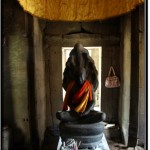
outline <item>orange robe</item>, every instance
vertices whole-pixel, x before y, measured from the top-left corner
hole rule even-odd
[[[86,80],[80,89],[75,93],[74,94],[72,98],[73,99],[69,99],[70,92],[73,87],[75,83],[75,81],[70,82],[70,84],[68,86],[65,97],[63,105],[63,111],[68,110],[68,104],[70,100],[73,104],[78,104],[75,108],[74,110],[77,112],[84,112],[86,108],[88,101],[92,101],[92,87],[91,83],[87,80]]]

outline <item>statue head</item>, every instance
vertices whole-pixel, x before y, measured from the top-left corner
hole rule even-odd
[[[64,75],[63,82],[63,86],[66,91],[69,84],[72,80],[76,80],[76,84],[77,82],[79,85],[83,84],[85,80],[88,80],[93,86],[95,92],[98,86],[98,72],[95,65],[94,61],[90,55],[89,54],[88,50],[84,48],[82,44],[78,43],[76,43],[71,51],[68,59],[66,63],[66,67],[63,74]]]
[[[83,68],[79,68],[77,71],[76,78],[76,82],[78,85],[82,85],[86,80],[87,75],[86,74],[86,69],[82,67]]]

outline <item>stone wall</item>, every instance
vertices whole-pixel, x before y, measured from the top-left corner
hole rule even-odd
[[[119,88],[113,89],[109,89],[105,88],[104,83],[106,78],[108,74],[109,68],[112,65],[115,69],[118,76],[120,75],[120,58],[119,60],[120,54],[120,22],[119,18],[116,18],[105,21],[83,22],[53,22],[47,21],[45,22],[44,37],[44,52],[46,64],[45,70],[46,68],[47,97],[47,101],[49,102],[47,106],[49,111],[48,115],[50,119],[48,124],[57,124],[58,122],[55,116],[56,112],[62,108],[62,101],[63,103],[62,94],[62,50],[61,52],[62,47],[73,47],[79,41],[84,47],[91,46],[102,46],[102,67],[101,74],[102,72],[101,103],[101,110],[107,114],[107,118],[106,121],[111,122],[118,122],[118,108],[119,92]]]
[[[14,1],[7,1],[2,5],[4,5],[2,11],[3,11],[2,34],[2,89],[2,111],[3,109],[2,117],[3,123],[2,121],[2,126],[6,126],[5,125],[9,126],[12,132],[13,140],[14,145],[19,145],[24,146],[30,139],[29,113],[28,104],[28,96],[29,92],[28,81],[28,64],[27,64],[29,53],[29,39],[26,32],[25,21],[26,15],[21,8],[20,8],[18,3]]]
[[[143,13],[144,15],[144,10],[143,6],[140,6],[140,7],[136,9],[132,12],[130,14],[124,15],[121,19],[121,53],[121,57],[122,59],[120,63],[121,65],[121,77],[122,85],[120,91],[119,113],[119,123],[121,127],[123,140],[125,144],[131,146],[135,146],[136,144],[141,145],[139,146],[144,145],[145,129],[145,91],[145,87],[144,89],[145,83],[145,76],[144,59],[145,55],[144,50],[144,33],[143,35],[144,29],[144,20]]]

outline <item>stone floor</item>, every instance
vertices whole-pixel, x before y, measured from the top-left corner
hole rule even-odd
[[[145,149],[139,146],[133,147],[127,147],[124,145],[120,143],[113,141],[107,140],[110,150],[143,150]]]

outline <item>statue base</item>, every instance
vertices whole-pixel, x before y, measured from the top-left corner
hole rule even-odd
[[[89,123],[71,123],[61,122],[59,125],[59,129],[60,135],[62,142],[66,142],[69,139],[73,139],[78,143],[80,143],[79,148],[86,149],[84,148],[88,149],[89,147],[89,149],[98,147],[102,140],[104,133],[103,135],[104,128],[104,124],[103,122]]]

